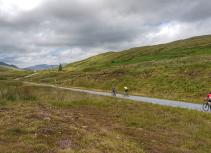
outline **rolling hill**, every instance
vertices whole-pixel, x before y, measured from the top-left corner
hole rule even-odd
[[[20,69],[13,65],[5,64],[7,63],[0,62],[0,80],[7,80],[14,79],[20,77],[22,77],[26,75],[33,73],[31,72]]]
[[[31,79],[38,82],[54,83],[64,86],[98,89],[96,90],[110,90],[113,84],[116,86],[118,91],[121,92],[124,86],[128,86],[131,94],[179,100],[195,102],[201,102],[206,95],[211,89],[210,82],[211,72],[211,35],[207,35],[205,36],[200,36],[159,45],[140,47],[133,48],[119,52],[110,52],[102,54],[77,62],[69,64],[65,67],[63,72],[51,72],[43,71],[38,75]]]
[[[0,67],[0,130],[2,142],[0,145],[1,152],[42,153],[56,152],[61,153],[90,153],[94,152],[105,153],[167,153],[171,152],[198,153],[208,153],[211,149],[211,142],[210,123],[211,117],[209,113],[195,111],[178,108],[174,108],[144,103],[135,103],[129,100],[125,100],[112,97],[98,96],[56,88],[29,84],[19,79],[14,81],[14,78],[30,74],[33,71],[20,71],[4,67]],[[173,49],[157,49],[160,45],[143,48],[135,48],[130,50],[117,53],[108,53],[96,56],[83,61],[67,65],[64,70],[59,72],[54,69],[46,71],[39,71],[31,78],[27,78],[31,81],[44,82],[58,84],[64,86],[77,86],[83,88],[92,88],[100,90],[108,90],[115,84],[120,92],[125,84],[130,87],[130,91],[134,94],[141,94],[151,96],[159,96],[180,99],[187,99],[191,100],[194,96],[203,97],[204,92],[209,88],[210,71],[211,67],[210,43],[205,43],[202,36],[200,45]],[[167,43],[165,47],[170,46]]]
[[[11,68],[18,69],[18,67],[14,65],[9,64],[2,62],[0,62],[0,66],[3,67]]]

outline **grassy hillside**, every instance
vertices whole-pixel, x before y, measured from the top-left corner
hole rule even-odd
[[[206,36],[202,36],[160,45],[140,47],[134,48],[120,52],[111,52],[92,57],[88,59],[67,65],[63,72],[51,72],[45,71],[31,79],[34,81],[53,83],[65,86],[76,87],[89,88],[101,90],[110,90],[113,84],[116,86],[118,91],[121,92],[124,86],[128,86],[132,95],[133,94],[170,99],[195,102],[202,102],[207,93],[211,90],[211,83],[210,79],[211,75],[211,35]]]
[[[8,80],[17,78],[25,76],[32,73],[33,72],[27,71],[26,71],[18,69],[12,67],[4,66],[0,65],[0,80]]]
[[[110,52],[92,57],[88,59],[71,64],[70,64],[65,68],[72,70],[82,70],[86,71],[87,70],[89,71],[103,68],[107,68],[110,66],[125,65],[139,63],[150,61],[156,61],[173,59],[181,57],[194,56],[210,54],[211,42],[211,36],[202,36],[200,37],[196,37],[185,40],[182,40],[171,43],[152,46],[140,47],[134,48],[120,52],[114,53],[116,52]]]
[[[18,69],[18,67],[14,65],[5,63],[4,62],[0,62],[0,66],[4,66],[9,68]]]
[[[17,81],[0,81],[0,151],[6,153],[16,152],[25,153],[109,153],[167,153],[171,152],[178,153],[207,153],[211,151],[211,135],[210,131],[211,123],[211,118],[210,114],[195,111],[172,108],[149,104],[131,102],[114,98],[96,96],[61,90],[56,90],[55,88],[30,86]]]

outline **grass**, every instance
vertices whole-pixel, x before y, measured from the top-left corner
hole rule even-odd
[[[70,87],[76,87],[99,90],[105,90],[110,91],[113,84],[119,92],[123,91],[123,86],[128,86],[131,94],[162,98],[185,101],[196,103],[201,103],[206,95],[211,90],[210,86],[211,82],[210,80],[211,72],[211,35],[191,38],[186,40],[182,40],[166,44],[134,48],[120,52],[111,52],[95,56],[85,60],[70,64],[65,67],[63,72],[55,72],[44,71],[29,79],[32,81],[50,83]]]
[[[4,66],[0,66],[0,80],[9,80],[19,78],[30,74],[33,72],[22,70],[17,69]]]
[[[5,153],[14,152],[18,152],[25,153],[32,152],[48,153],[46,152],[73,153],[120,153],[118,152],[126,153],[154,153],[158,152],[167,153],[171,152],[198,153],[206,153],[211,151],[211,135],[210,130],[211,122],[211,118],[210,114],[195,111],[176,108],[172,108],[161,106],[142,103],[135,103],[130,101],[108,97],[95,96],[82,93],[73,92],[46,87],[31,86],[20,82],[0,81],[0,93],[4,93],[4,96],[0,96],[0,150]],[[14,96],[12,99],[7,96],[12,94]]]

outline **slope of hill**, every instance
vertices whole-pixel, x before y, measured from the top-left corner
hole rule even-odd
[[[23,76],[31,74],[32,72],[27,71],[23,70],[13,67],[5,65],[0,65],[0,80],[5,80],[14,79],[19,77],[23,77]]]
[[[176,58],[192,56],[197,55],[202,55],[211,53],[207,49],[211,49],[211,35],[207,35],[209,36],[204,36],[194,37],[189,39],[176,41],[171,43],[157,45],[151,46],[140,47],[134,48],[120,52],[110,52],[95,56],[85,60],[73,63],[67,65],[67,69],[80,70],[86,70],[90,71],[92,69],[103,68],[107,68],[110,66],[114,67],[118,65],[126,65],[130,64],[141,63],[151,61],[156,61],[172,59]]]
[[[43,82],[54,83],[66,86],[89,88],[101,90],[110,90],[113,84],[116,86],[118,91],[122,91],[124,86],[128,86],[132,94],[136,94],[146,96],[180,100],[184,101],[201,102],[209,91],[211,90],[210,84],[211,84],[210,78],[211,74],[211,35],[201,36],[183,40],[181,40],[170,43],[151,46],[140,47],[134,48],[120,52],[110,52],[95,56],[82,61],[77,62],[67,65],[63,72],[43,72],[33,78],[34,81]]]
[[[14,65],[12,65],[2,62],[0,62],[0,66],[3,67],[13,68],[18,69],[18,67]]]
[[[24,68],[26,70],[45,70],[54,68],[58,67],[58,65],[54,65],[40,64],[42,65],[37,65]]]

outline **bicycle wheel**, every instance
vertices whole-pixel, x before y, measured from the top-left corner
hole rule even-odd
[[[209,111],[210,107],[208,103],[204,103],[202,108],[203,108],[204,111]]]

